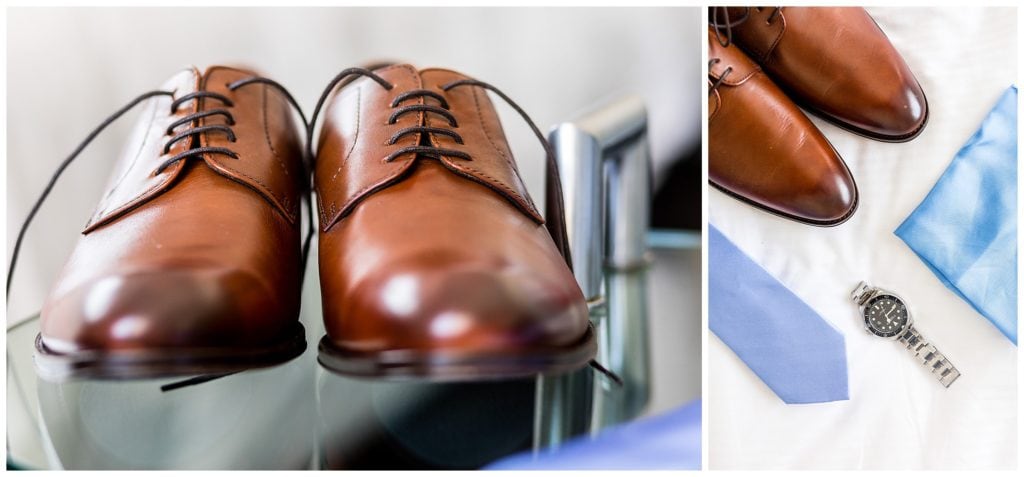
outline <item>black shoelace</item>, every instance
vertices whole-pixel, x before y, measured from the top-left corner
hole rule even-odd
[[[731,66],[728,66],[719,76],[713,83],[709,88],[708,92],[709,96],[715,93],[723,82],[725,81],[728,75],[730,75],[733,70]],[[716,57],[717,58],[711,58],[708,63],[708,67],[709,73],[713,66],[721,62],[721,59]]]
[[[736,20],[731,19],[727,7],[711,7],[711,18],[709,23],[714,29],[716,39],[723,48],[729,47],[732,42],[732,29],[749,20],[750,16],[750,8],[760,11],[766,7],[746,7],[742,15]],[[709,96],[715,93],[726,78],[734,69],[729,65],[723,72],[713,83],[709,89]],[[782,11],[783,7],[773,7],[773,10],[765,22],[768,26],[772,24]],[[715,64],[722,62],[720,58],[709,58],[708,66],[709,72]]]
[[[436,114],[448,121],[449,129],[417,125],[399,130],[389,139],[388,144],[392,145],[402,137],[410,134],[427,133],[446,135],[458,144],[463,144],[463,138],[453,129],[458,127],[457,118],[450,112],[448,103],[444,96],[434,91],[418,89],[405,92],[397,96],[389,106],[395,110],[389,117],[388,124],[393,124],[404,114],[419,112]],[[496,94],[523,118],[545,150],[548,177],[555,179],[548,182],[555,185],[549,192],[548,201],[556,201],[558,211],[562,208],[563,200],[556,157],[552,147],[526,112],[508,96],[492,85],[478,80],[466,79],[451,82],[440,86],[441,90],[446,92],[455,88],[469,86],[482,88]],[[324,89],[311,116],[307,133],[307,153],[313,162],[315,155],[312,149],[313,135],[317,119],[325,102],[336,86],[344,81],[366,76],[388,91],[395,86],[366,68],[348,68],[336,75]],[[388,155],[384,160],[390,162],[402,155],[412,153],[428,157],[438,158],[445,156],[471,161],[472,157],[465,152],[431,145],[416,145],[402,148]],[[564,228],[564,218],[560,216],[548,220],[545,224],[571,270],[572,264]],[[625,385],[621,378],[593,359],[587,364],[620,386]],[[439,106],[422,104],[400,106],[406,100],[421,97],[430,97],[438,101]]]
[[[233,107],[233,102],[224,95],[207,91],[196,91],[174,99],[171,104],[171,114],[174,114],[181,105],[189,101],[198,101],[202,99],[211,99],[220,103],[224,108],[201,110],[183,117],[171,124],[166,132],[173,135],[165,145],[163,150],[166,154],[175,143],[202,134],[221,133],[226,135],[231,143],[236,141],[234,131],[229,127],[235,124],[235,119],[227,108]],[[57,168],[20,227],[9,264],[6,287],[6,295],[9,300],[13,277],[22,245],[29,227],[61,176],[70,165],[97,136],[111,124],[136,106],[148,99],[159,96],[173,96],[173,92],[156,90],[145,93],[137,97],[100,123],[74,150]],[[175,163],[206,154],[219,154],[238,160],[238,154],[230,148],[220,147],[194,147],[177,154],[163,162],[153,173],[158,174]],[[251,84],[265,84],[281,92],[300,115],[304,125],[308,130],[308,122],[294,98],[284,87],[270,79],[259,77],[250,77],[229,84],[228,88],[232,91]],[[307,259],[313,230],[312,221],[312,209],[309,194],[303,193],[310,222],[302,252],[304,269]],[[192,126],[197,119],[218,115],[223,116],[227,125]],[[309,164],[304,161],[307,182],[303,185],[308,189],[310,174]],[[185,125],[189,127],[176,132],[177,128]]]

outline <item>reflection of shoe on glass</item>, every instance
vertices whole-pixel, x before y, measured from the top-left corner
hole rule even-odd
[[[202,73],[192,67],[175,75],[149,98],[106,192],[43,307],[36,359],[41,374],[48,377],[133,378],[223,373],[283,363],[305,350],[304,330],[298,321],[302,267],[300,203],[307,187],[300,132],[292,117],[291,97],[275,83],[238,69],[213,67]]]
[[[549,212],[546,224],[528,195],[484,85],[452,71],[440,69],[419,70],[409,65],[393,65],[371,71],[357,68],[344,71],[328,86],[311,120],[314,125],[321,106],[325,107],[314,174],[320,213],[319,262],[326,336],[321,342],[320,363],[342,374],[420,376],[444,379],[491,377],[564,372],[586,365],[596,352],[586,304],[567,262],[560,190],[548,194]],[[553,184],[559,184],[551,156],[548,171]],[[341,80],[349,80],[325,103]]]
[[[876,140],[899,142],[911,140],[923,130],[928,118],[927,100],[919,84],[902,57],[864,8],[804,7],[712,7],[712,22],[754,60],[795,102],[841,127]]]
[[[858,193],[853,179],[843,160],[817,128],[745,54],[709,27],[708,119],[709,137],[709,181],[720,190],[741,200],[781,216],[805,223],[824,226],[837,225],[847,220],[856,210]]]

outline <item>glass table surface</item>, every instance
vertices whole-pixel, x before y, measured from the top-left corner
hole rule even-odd
[[[643,380],[620,386],[588,367],[560,377],[533,377],[500,381],[462,382],[352,378],[329,372],[316,362],[316,344],[324,333],[317,306],[310,305],[301,318],[307,333],[307,349],[299,358],[272,368],[247,371],[191,385],[162,390],[163,385],[180,382],[183,378],[119,381],[75,380],[54,383],[37,378],[32,362],[39,317],[22,321],[8,328],[8,467],[21,468],[109,469],[478,469],[511,454],[549,449],[573,437],[597,434],[603,427],[636,417],[644,408],[649,390]],[[684,264],[695,277],[699,269],[699,251],[662,251],[655,254],[653,277],[673,275],[663,269]],[[315,273],[303,296],[304,305],[319,302]],[[609,287],[609,293],[646,293],[643,272],[637,289]],[[643,397],[631,410],[622,411],[622,401],[635,394]],[[626,350],[625,359],[638,359],[651,350]],[[677,320],[678,305],[653,306],[666,309]],[[680,404],[695,396],[687,396],[671,397]],[[599,322],[603,307],[591,308]],[[699,330],[699,307],[692,310]],[[699,357],[699,348],[687,356]]]
[[[120,381],[77,380],[53,382],[9,372],[8,388],[20,402],[36,408],[20,417],[34,420],[49,462],[71,469],[193,468],[198,469],[300,469],[313,467],[328,469],[469,469],[478,468],[507,455],[533,448],[538,378],[475,382],[437,382],[352,378],[329,372],[316,363],[316,347],[308,347],[304,355],[278,367],[243,372],[197,384],[163,390],[163,385],[180,382],[182,378]],[[22,367],[18,361],[31,358],[31,346],[39,327],[35,317],[8,331],[9,366]],[[581,389],[589,388],[592,369],[586,368],[574,373]],[[589,418],[587,398],[571,403],[582,421]]]

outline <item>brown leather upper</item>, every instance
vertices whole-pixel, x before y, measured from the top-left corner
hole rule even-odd
[[[733,45],[723,47],[709,26],[709,59],[713,59],[708,76],[709,86],[722,79],[721,84],[709,92],[709,181],[723,191],[770,211],[799,221],[817,225],[834,225],[846,220],[854,212],[857,202],[857,188],[845,164],[828,141],[813,124],[745,54]]]
[[[422,112],[401,115],[393,125],[386,124],[394,110],[389,103],[383,107],[379,105],[380,86],[366,78],[349,87],[328,106],[326,124],[343,135],[352,135],[353,139],[345,142],[348,150],[330,149],[341,144],[327,140],[332,136],[322,135],[319,149],[336,167],[328,171],[319,166],[315,179],[320,207],[322,229],[328,230],[367,196],[398,181],[415,162],[407,160],[383,161],[389,154],[404,147],[418,145],[419,135],[407,135],[391,144],[387,144],[393,134],[403,128],[420,125],[448,127],[447,121]],[[479,120],[461,125],[458,131],[466,143],[488,145],[492,149],[471,163],[458,158],[443,157],[443,164],[452,170],[492,187],[539,223],[543,223],[543,219],[530,198],[511,158],[511,153],[504,141],[494,142],[493,135],[503,138],[497,116],[491,110],[484,123],[477,93],[470,95],[459,95],[452,98],[465,100],[464,108]],[[395,85],[394,91],[403,92],[421,88],[428,77],[438,85],[464,77],[456,73],[437,69],[423,71],[423,78],[411,65],[395,65],[376,70],[380,76]],[[458,147],[448,136],[431,135],[431,140],[443,147]],[[350,160],[368,154],[380,155],[379,160],[358,162]],[[425,104],[425,98],[412,98],[401,104]],[[495,161],[507,163],[507,167],[495,167]]]
[[[365,77],[341,87],[329,101],[320,138],[315,180],[321,217],[319,265],[325,325],[331,341],[353,351],[424,350],[460,353],[514,353],[565,346],[582,338],[588,325],[587,306],[572,274],[556,247],[521,180],[497,115],[486,93],[470,85],[445,91],[440,86],[466,76],[443,69],[418,70],[411,65],[393,65],[373,71],[395,86],[389,90]],[[414,97],[393,106],[399,94],[423,88],[444,96],[458,127],[434,112],[412,112],[400,116],[394,125],[387,122],[398,107],[419,104],[442,105],[436,98]],[[398,149],[419,144],[457,150],[470,154],[470,160],[452,156],[435,157],[406,153],[387,164],[384,159]],[[401,129],[418,126],[445,128],[460,134],[463,144],[441,134],[411,133],[390,146],[387,142]]]
[[[879,139],[898,141],[910,139],[920,132],[927,118],[927,101],[920,86],[904,60],[864,8],[814,7],[784,7],[772,18],[775,7],[731,7],[728,16],[736,20],[749,12],[749,18],[732,28],[732,39],[786,91],[794,101],[854,131]]]
[[[159,96],[149,100],[132,134],[105,193],[43,307],[41,329],[42,342],[53,351],[172,348],[241,347],[272,342],[298,320],[301,257],[298,209],[303,186],[300,133],[292,119],[292,111],[282,95],[264,85],[251,85],[229,92],[227,83],[253,76],[251,71],[213,66],[202,73],[193,67],[174,75],[161,89],[174,92],[173,99],[200,90],[222,93],[234,103],[231,107],[211,98],[187,101],[171,113],[171,97]],[[190,113],[225,108],[234,118],[235,143],[218,130],[199,134],[178,142],[165,154],[170,124]],[[184,159],[156,174],[158,167],[171,156],[193,147],[226,147],[238,153],[238,159],[211,154]],[[177,127],[174,132],[202,125],[227,124],[226,117],[214,114]]]

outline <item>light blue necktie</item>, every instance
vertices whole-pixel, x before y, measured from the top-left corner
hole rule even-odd
[[[620,469],[699,470],[701,466],[701,401],[697,400],[679,408],[657,416],[647,417],[603,430],[595,438],[585,437],[577,438],[550,452],[543,452],[535,457],[530,451],[502,459],[488,466],[486,470],[555,470]]]
[[[924,262],[943,283],[990,321],[1016,345],[1017,341],[1017,249],[1016,245],[1017,117],[1017,89],[1012,85],[1002,96],[974,134],[960,150],[924,200],[898,228],[895,232]]]
[[[849,398],[845,342],[842,334],[727,239],[716,227],[708,224],[709,328],[763,381],[787,404],[800,404],[845,400]]]

